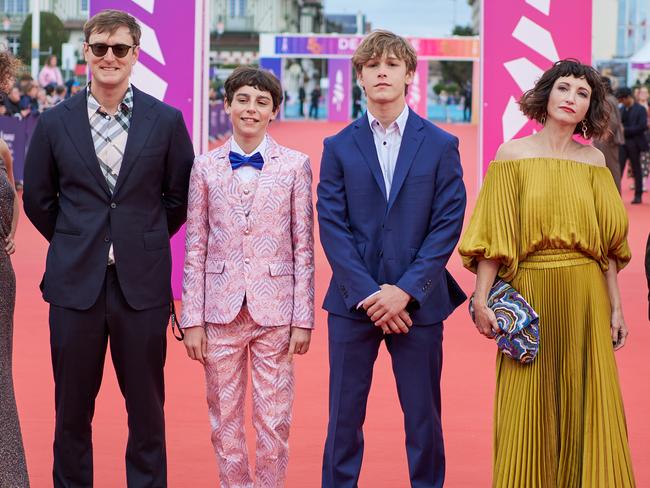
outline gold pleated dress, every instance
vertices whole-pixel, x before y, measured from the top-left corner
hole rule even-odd
[[[577,161],[549,158],[494,161],[490,164],[473,214],[459,246],[464,266],[476,273],[477,256],[501,262],[499,276],[513,285],[539,314],[540,341],[538,356],[531,364],[523,365],[497,352],[493,474],[493,488],[619,488],[635,486],[628,444],[625,418],[610,330],[611,311],[605,276],[610,257],[615,259],[619,270],[627,264],[631,257],[626,237],[628,224],[625,210],[609,169]]]

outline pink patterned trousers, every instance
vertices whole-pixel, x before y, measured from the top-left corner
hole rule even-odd
[[[288,444],[294,388],[293,365],[287,358],[290,335],[290,326],[264,327],[254,323],[245,304],[235,320],[228,324],[205,324],[208,343],[208,358],[205,367],[209,413],[212,429],[211,437],[220,470],[221,488],[274,488],[283,486],[288,462]],[[252,386],[253,424],[257,434],[255,476],[255,482],[251,477],[246,444],[244,422],[244,402],[246,390],[249,353],[251,366]]]

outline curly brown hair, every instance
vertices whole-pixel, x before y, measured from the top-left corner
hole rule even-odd
[[[608,131],[609,113],[606,97],[607,92],[600,75],[593,67],[586,65],[575,59],[565,59],[556,62],[551,68],[544,72],[533,88],[525,92],[518,102],[521,110],[527,117],[541,123],[545,120],[550,94],[555,83],[558,78],[571,76],[577,78],[583,79],[587,82],[591,89],[590,105],[585,118],[587,127],[586,134],[587,139],[604,135]],[[573,134],[582,134],[582,124],[577,124]]]
[[[22,65],[22,63],[8,51],[2,50],[0,53],[0,92],[7,92],[10,90],[16,76]]]

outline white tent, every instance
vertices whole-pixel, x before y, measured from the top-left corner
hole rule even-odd
[[[650,69],[650,42],[647,42],[642,48],[629,58],[629,62],[631,66],[631,68],[645,70]]]

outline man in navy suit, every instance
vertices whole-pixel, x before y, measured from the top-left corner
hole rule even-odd
[[[42,286],[44,299],[50,304],[50,340],[55,383],[56,422],[54,446],[53,486],[58,487],[92,487],[93,479],[91,426],[96,396],[100,387],[106,350],[110,340],[111,355],[128,414],[129,437],[126,452],[126,474],[128,487],[163,487],[167,486],[164,417],[164,367],[171,292],[171,257],[169,239],[186,220],[188,182],[194,155],[192,144],[180,112],[132,87],[128,80],[139,53],[140,28],[133,17],[122,11],[106,10],[91,18],[84,27],[84,54],[93,74],[89,88],[42,114],[35,130],[26,159],[24,182],[24,205],[27,216],[50,244]]]
[[[326,488],[351,488],[357,486],[364,446],[362,430],[374,364],[381,342],[385,341],[390,354],[404,418],[409,472],[412,487],[440,487],[444,484],[445,463],[440,411],[440,385],[443,321],[467,297],[444,268],[460,236],[466,201],[457,139],[409,110],[404,97],[416,69],[416,53],[407,41],[387,31],[375,31],[362,42],[352,58],[357,76],[367,96],[368,112],[324,143],[317,203],[321,242],[334,273],[323,306],[328,312],[330,379],[329,422],[323,462],[322,486]]]
[[[648,113],[646,109],[634,99],[631,88],[626,87],[622,87],[617,90],[616,96],[622,105],[620,109],[621,117],[621,121],[623,126],[625,143],[619,147],[619,159],[621,179],[623,179],[625,167],[628,159],[629,159],[635,182],[635,195],[631,203],[634,204],[641,204],[643,192],[643,177],[641,163],[641,153],[648,150],[648,142],[646,137],[648,129],[647,121]]]

